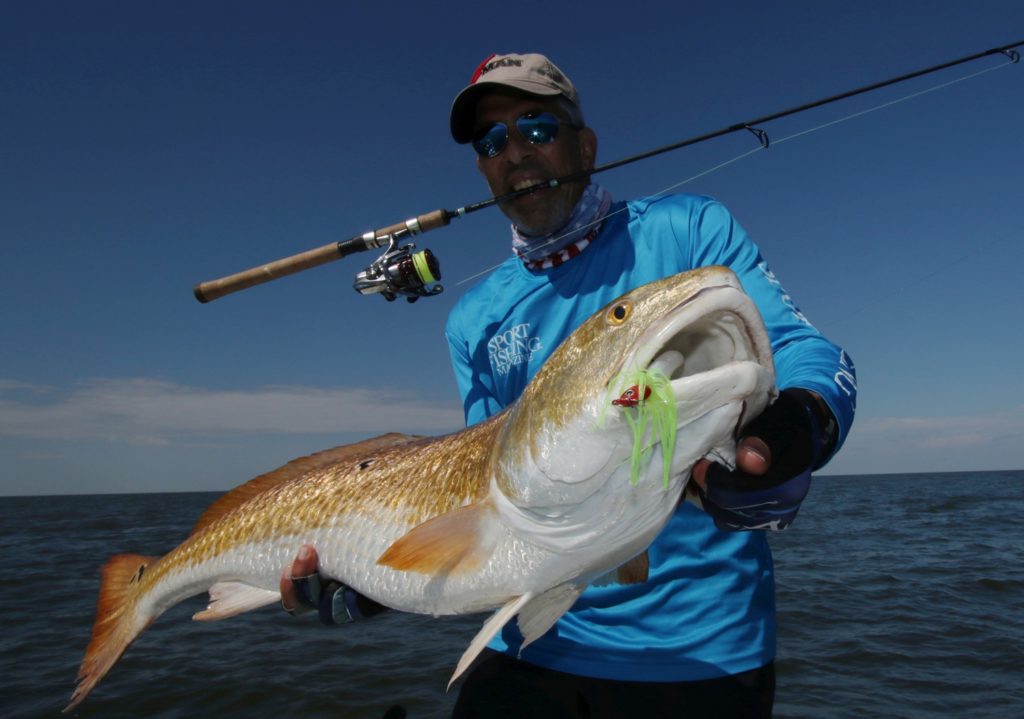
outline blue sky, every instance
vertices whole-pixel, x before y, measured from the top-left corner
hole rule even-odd
[[[480,60],[493,52],[544,51],[575,80],[604,162],[943,61],[1024,39],[1024,3],[1004,2],[531,2],[510,4],[382,2],[42,2],[0,6],[0,307],[0,495],[224,489],[300,455],[390,430],[440,434],[462,426],[442,331],[447,312],[472,279],[509,253],[508,224],[496,209],[479,212],[419,239],[440,258],[446,292],[413,305],[356,295],[351,280],[374,257],[367,253],[201,306],[190,294],[194,284],[441,207],[452,208],[488,197],[469,150],[448,138],[447,109]],[[739,218],[806,315],[855,358],[861,385],[857,423],[845,449],[827,470],[833,474],[1024,468],[1023,286],[1018,275],[1024,260],[1024,66],[998,56],[765,126],[773,145],[677,188],[718,197]],[[757,147],[744,132],[598,176],[617,199],[654,194]],[[795,138],[801,132],[984,70],[992,71]]]

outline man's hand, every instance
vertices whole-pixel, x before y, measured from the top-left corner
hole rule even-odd
[[[782,530],[792,523],[810,486],[811,472],[830,451],[835,439],[835,423],[828,408],[816,394],[806,390],[793,388],[782,391],[777,400],[747,426],[737,444],[736,469],[732,471],[703,459],[695,465],[692,474],[702,505],[720,529],[735,530],[769,529]]]
[[[304,609],[313,608],[300,601],[294,581],[317,573],[318,563],[318,558],[315,548],[310,545],[303,545],[300,549],[289,570],[282,573],[279,586],[281,597],[282,607],[291,614],[302,613]]]
[[[348,586],[334,580],[326,580],[318,573],[318,556],[314,547],[303,544],[289,570],[282,573],[279,585],[283,609],[293,615],[316,609],[321,622],[325,624],[342,624],[373,616],[385,610],[384,606],[360,595]]]

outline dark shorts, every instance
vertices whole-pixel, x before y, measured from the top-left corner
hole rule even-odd
[[[774,663],[740,674],[707,680],[663,683],[608,680],[572,675],[532,665],[491,650],[485,650],[464,682],[452,715],[453,719],[487,718],[492,719],[510,718],[549,719],[577,718],[602,719],[675,717],[682,719],[766,719],[771,717],[775,686]]]

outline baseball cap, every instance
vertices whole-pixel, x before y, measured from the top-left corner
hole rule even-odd
[[[483,94],[496,87],[506,87],[532,95],[548,97],[563,96],[578,110],[579,104],[578,94],[573,84],[563,72],[544,55],[532,53],[528,54],[494,54],[487,58],[477,67],[468,86],[459,93],[453,102],[450,119],[451,133],[456,142],[463,144],[471,141],[475,116],[475,106]]]

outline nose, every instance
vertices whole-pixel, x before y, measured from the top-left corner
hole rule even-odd
[[[507,144],[502,153],[503,159],[509,162],[516,164],[533,155],[535,146],[524,138],[517,128],[513,126],[509,133]]]

